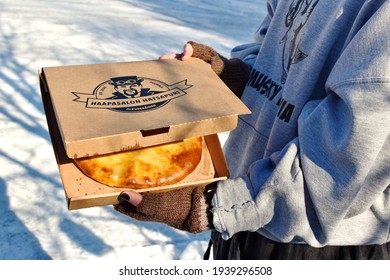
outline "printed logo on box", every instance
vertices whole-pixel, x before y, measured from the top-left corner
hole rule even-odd
[[[134,76],[123,76],[121,77],[115,77],[98,85],[92,93],[86,93],[72,92],[77,98],[73,100],[77,102],[82,102],[86,104],[86,108],[95,109],[107,109],[119,112],[143,112],[157,109],[167,104],[172,100],[188,94],[184,91],[193,85],[187,85],[187,79],[170,85],[158,80],[149,78]]]

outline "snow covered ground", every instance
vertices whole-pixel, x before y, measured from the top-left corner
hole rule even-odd
[[[160,224],[137,222],[117,213],[110,206],[71,211],[67,211],[63,190],[53,154],[40,96],[37,73],[40,68],[49,66],[156,59],[161,54],[181,51],[181,47],[188,39],[210,45],[226,56],[234,45],[250,41],[254,32],[265,14],[265,0],[245,0],[241,1],[225,0],[154,0],[139,1],[131,0],[65,0],[61,1],[41,0],[0,0],[0,259],[43,259],[66,260],[102,259],[117,260],[155,260],[200,259],[208,241],[208,233],[193,235],[178,231]]]

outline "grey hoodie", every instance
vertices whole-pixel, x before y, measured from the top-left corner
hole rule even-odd
[[[239,231],[255,231],[275,241],[308,244],[312,246],[381,244],[389,241],[390,209],[390,1],[378,0],[367,1],[359,0],[288,0],[284,1],[270,0],[268,4],[268,14],[255,35],[255,42],[233,48],[232,55],[248,63],[253,68],[241,100],[251,109],[252,114],[239,117],[238,127],[231,132],[224,148],[226,157],[231,173],[231,178],[220,183],[213,201],[214,225],[226,240]]]

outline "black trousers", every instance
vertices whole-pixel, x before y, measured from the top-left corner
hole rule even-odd
[[[213,231],[211,237],[210,243],[213,247],[213,259],[218,260],[225,260],[229,259],[234,260],[390,260],[390,242],[380,245],[350,246],[327,246],[320,248],[315,248],[308,245],[281,243],[270,240],[255,232],[241,232],[236,234],[228,240],[223,240],[219,232]],[[207,251],[204,257],[207,258]]]

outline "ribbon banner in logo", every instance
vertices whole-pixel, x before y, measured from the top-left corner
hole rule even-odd
[[[73,101],[86,103],[86,108],[97,109],[104,109],[132,111],[142,111],[147,110],[165,105],[173,99],[178,98],[187,94],[185,90],[193,86],[191,85],[187,85],[187,80],[186,80],[170,85],[154,80],[151,82],[147,78],[143,78],[147,83],[149,89],[145,90],[146,94],[135,97],[127,97],[122,94],[119,98],[115,89],[108,81],[98,86],[93,93],[86,93],[72,92],[77,98]],[[109,91],[111,95],[103,94],[101,92],[106,92]],[[151,83],[155,85],[153,89],[150,88]]]

